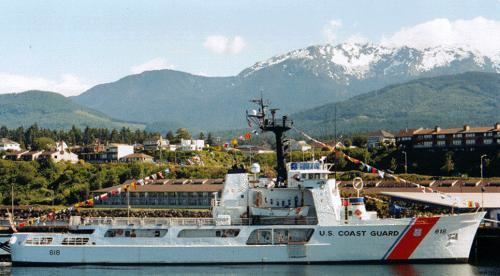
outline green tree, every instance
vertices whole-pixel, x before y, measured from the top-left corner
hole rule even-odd
[[[32,149],[37,150],[48,150],[54,147],[55,146],[55,142],[53,139],[46,137],[38,137],[40,138],[35,138],[32,145]]]
[[[168,131],[166,135],[166,139],[173,143],[175,139],[175,137],[172,131]]]
[[[367,141],[367,137],[358,135],[356,135],[352,137],[352,145],[353,145],[357,147],[366,147]]]
[[[182,139],[191,139],[191,135],[187,129],[185,128],[180,128],[176,130],[175,141],[177,143]]]
[[[210,145],[211,146],[215,145],[214,144],[213,136],[211,132],[208,132],[206,143]]]
[[[198,138],[198,139],[203,140],[205,139],[205,134],[202,132],[200,132]]]

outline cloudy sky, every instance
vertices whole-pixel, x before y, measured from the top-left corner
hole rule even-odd
[[[172,1],[90,1],[8,1],[0,0],[0,93],[16,92],[32,89],[39,89],[59,92],[65,95],[76,95],[96,84],[114,81],[124,76],[149,70],[165,68],[179,70],[201,75],[216,76],[234,75],[257,61],[298,48],[327,43],[337,44],[346,41],[367,41],[392,45],[407,45],[420,48],[439,45],[464,44],[477,49],[486,55],[494,55],[500,51],[500,0],[441,1],[437,0],[404,1],[400,0],[334,1],[297,1],[289,0],[277,1],[259,0],[247,1],[192,1],[188,0]]]

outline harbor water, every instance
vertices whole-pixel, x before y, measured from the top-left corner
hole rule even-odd
[[[217,265],[203,266],[199,265],[181,266],[82,266],[60,267],[10,267],[7,263],[0,267],[0,275],[70,275],[74,276],[83,275],[105,275],[116,276],[139,275],[309,275],[313,276],[320,275],[429,275],[500,275],[500,262],[498,259],[487,262],[478,264],[401,264],[381,265],[359,264],[297,265]]]

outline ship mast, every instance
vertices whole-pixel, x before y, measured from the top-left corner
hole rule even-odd
[[[247,110],[247,119],[250,125],[252,122],[258,126],[262,132],[270,132],[274,133],[276,141],[276,149],[277,165],[276,170],[278,175],[277,180],[278,184],[283,183],[287,178],[287,173],[285,163],[283,143],[284,133],[292,128],[293,122],[285,115],[280,118],[276,118],[276,112],[280,109],[273,108],[269,108],[269,102],[265,103],[262,97],[259,99],[251,100],[251,102],[259,106],[258,110],[253,110],[249,113]]]

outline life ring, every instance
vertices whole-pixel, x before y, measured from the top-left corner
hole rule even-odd
[[[296,208],[295,213],[296,211],[297,216],[301,211],[301,207],[297,207],[299,208]]]
[[[362,213],[361,210],[357,209],[356,209],[354,213],[355,213],[356,216],[360,217]]]
[[[52,212],[50,212],[47,216],[47,217],[49,221],[53,221],[55,218],[55,214]]]

